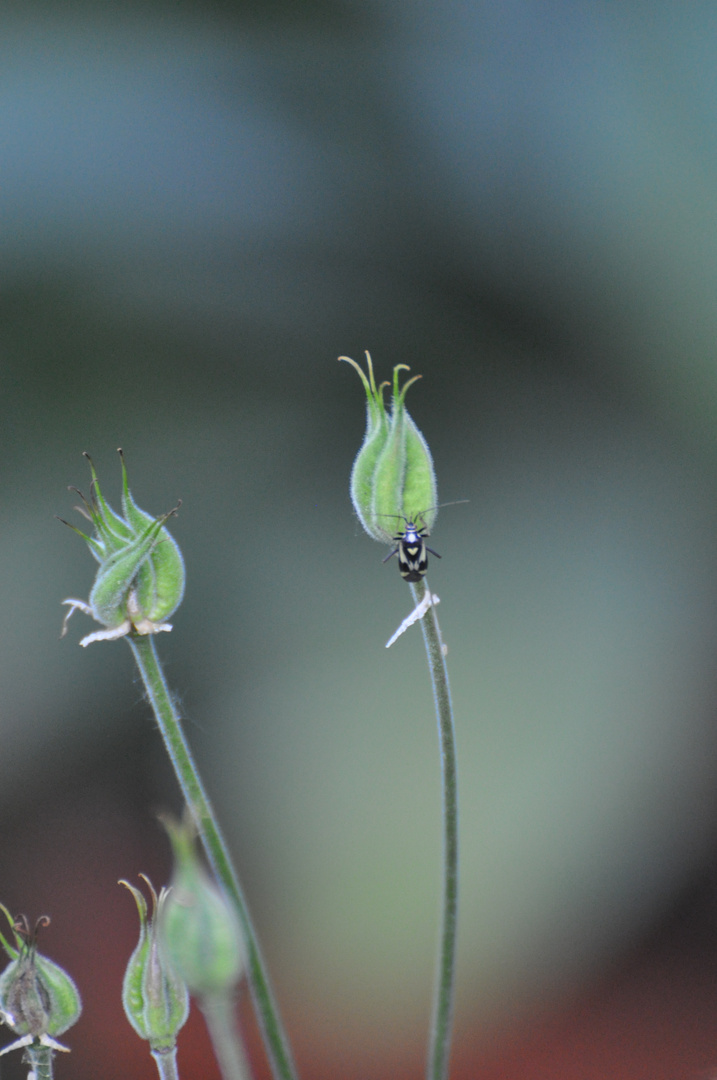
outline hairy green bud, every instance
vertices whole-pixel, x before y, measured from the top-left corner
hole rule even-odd
[[[63,1033],[77,1021],[81,1012],[81,999],[74,982],[64,969],[38,952],[36,940],[39,928],[49,924],[49,917],[40,918],[32,931],[25,915],[14,920],[4,905],[0,907],[11,925],[16,945],[11,945],[0,933],[0,941],[11,961],[0,976],[0,1012],[3,1021],[21,1038],[2,1050],[3,1054],[12,1049],[38,1044],[62,1051],[68,1049],[55,1041],[54,1037]]]
[[[167,899],[158,914],[159,937],[163,951],[192,994],[201,1000],[228,995],[233,991],[243,973],[244,967],[242,934],[234,912],[223,894],[210,878],[199,860],[195,846],[196,829],[187,819],[182,825],[166,818],[165,823],[173,849],[174,868]]]
[[[132,894],[137,906],[140,922],[140,934],[138,943],[130,959],[124,976],[122,999],[127,1018],[139,1036],[149,1042],[152,1053],[169,1054],[175,1047],[177,1034],[186,1021],[189,1010],[189,998],[186,986],[177,974],[160,948],[157,934],[158,916],[167,900],[168,889],[162,888],[158,897],[149,879],[141,875],[149,888],[153,904],[152,917],[148,918],[147,904],[142,893],[126,881],[120,881]]]
[[[415,376],[399,386],[400,372],[409,369],[404,363],[394,366],[390,411],[386,409],[383,394],[387,381],[376,386],[370,354],[366,352],[368,377],[354,360],[343,356],[338,359],[349,362],[361,377],[367,397],[367,425],[363,443],[353,465],[350,488],[353,505],[364,528],[374,539],[386,543],[394,543],[397,519],[413,521],[420,516],[428,531],[432,528],[436,515],[437,491],[433,461],[424,438],[405,407],[405,397],[408,388],[422,376]]]
[[[183,561],[179,548],[165,527],[166,520],[175,514],[181,504],[156,519],[138,508],[129,490],[124,458],[120,449],[123,482],[122,497],[123,517],[115,512],[104,499],[92,461],[86,453],[92,476],[91,494],[89,501],[77,490],[84,506],[76,508],[94,525],[93,535],[86,535],[74,526],[68,526],[86,541],[99,566],[88,602],[72,599],[63,601],[69,608],[63,624],[63,635],[70,617],[76,609],[91,616],[106,628],[84,637],[80,644],[85,646],[94,641],[115,639],[133,633],[144,635],[173,629],[167,620],[180,604],[184,593],[185,574]]]

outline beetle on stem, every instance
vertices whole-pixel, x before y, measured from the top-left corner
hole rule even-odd
[[[397,554],[399,570],[404,580],[410,583],[418,583],[425,575],[428,563],[427,552],[441,559],[439,554],[425,544],[425,539],[430,536],[423,515],[444,506],[467,502],[469,500],[458,500],[453,502],[431,507],[415,515],[410,519],[403,515],[387,515],[403,519],[405,523],[405,530],[396,534],[393,538],[398,544],[383,560],[384,563]],[[421,518],[425,523],[419,528],[416,524]]]

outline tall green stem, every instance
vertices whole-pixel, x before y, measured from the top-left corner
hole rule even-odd
[[[247,951],[249,983],[275,1080],[298,1080],[288,1043],[275,1002],[248,909],[226,844],[222,836],[212,807],[196,767],[177,712],[172,701],[155,648],[154,636],[133,634],[127,637],[184,797],[195,818],[206,854],[216,876],[234,905],[242,927]]]
[[[443,818],[443,892],[438,965],[431,1025],[426,1080],[447,1080],[453,1016],[457,927],[458,878],[458,823],[457,772],[455,734],[446,661],[435,607],[431,604],[421,622],[433,689],[438,726],[442,772]],[[411,587],[415,602],[419,603],[426,596],[427,584],[423,580]]]

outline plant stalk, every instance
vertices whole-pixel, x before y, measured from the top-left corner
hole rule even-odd
[[[177,1066],[177,1052],[176,1045],[169,1051],[162,1052],[156,1051],[151,1051],[152,1055],[158,1068],[159,1080],[179,1080],[179,1074]]]
[[[30,1064],[30,1070],[28,1074],[28,1080],[53,1080],[53,1052],[51,1048],[40,1043],[37,1040],[28,1046],[23,1060]]]
[[[448,1073],[454,1005],[458,892],[458,812],[456,744],[448,675],[443,644],[435,606],[431,604],[421,622],[433,690],[438,727],[442,774],[443,818],[443,888],[438,963],[431,1024],[427,1065],[427,1080],[446,1080]],[[411,586],[416,605],[423,600],[428,586],[424,579]]]
[[[242,927],[247,953],[249,985],[275,1080],[298,1080],[290,1049],[273,995],[257,939],[239,881],[212,807],[195,764],[164,677],[163,671],[156,652],[153,635],[132,634],[126,638],[131,648],[185,800],[195,819],[206,854],[215,874],[235,908]]]
[[[251,1073],[236,1026],[233,1007],[233,995],[217,997],[206,997],[199,1002],[204,1015],[216,1058],[219,1064],[223,1080],[251,1080]]]

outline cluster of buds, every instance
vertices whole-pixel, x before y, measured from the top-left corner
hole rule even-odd
[[[70,607],[63,623],[63,635],[70,616],[78,609],[106,627],[83,638],[80,643],[83,647],[94,641],[116,639],[131,633],[145,635],[173,629],[167,620],[179,605],[183,597],[185,577],[184,564],[178,547],[165,526],[167,519],[175,514],[181,504],[156,519],[136,506],[129,490],[124,458],[120,449],[122,472],[122,516],[114,511],[104,499],[92,461],[86,453],[93,474],[89,500],[77,488],[69,488],[80,495],[83,505],[75,508],[92,523],[95,532],[90,536],[70,525],[87,543],[99,566],[88,602],[70,598],[62,602]]]

